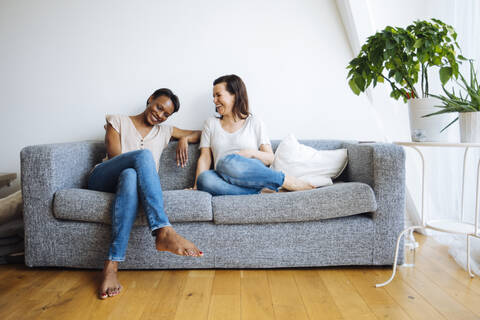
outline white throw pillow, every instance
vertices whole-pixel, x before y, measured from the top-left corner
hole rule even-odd
[[[345,168],[348,162],[347,149],[323,150],[317,150],[311,147],[299,143],[293,134],[289,134],[279,145],[275,153],[272,169],[281,171],[285,173],[293,176],[309,183],[316,187],[331,185],[334,178],[338,177]]]

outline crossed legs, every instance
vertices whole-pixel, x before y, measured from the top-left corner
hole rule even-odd
[[[199,256],[204,255],[194,244],[176,233],[172,227],[163,209],[163,200],[161,187],[152,153],[147,150],[140,150],[122,154],[106,162],[99,165],[94,169],[89,178],[88,187],[93,190],[116,193],[112,211],[112,240],[109,250],[108,258],[105,263],[103,273],[103,278],[99,294],[101,298],[117,295],[122,289],[117,277],[118,267],[118,262],[124,261],[130,233],[137,214],[139,202],[142,204],[152,233],[155,237],[155,246],[158,251],[168,251],[177,255],[192,256]]]

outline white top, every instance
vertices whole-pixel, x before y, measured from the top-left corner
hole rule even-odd
[[[121,153],[123,153],[143,149],[147,149],[151,151],[156,164],[157,172],[159,169],[159,162],[163,150],[168,144],[172,135],[173,127],[168,125],[160,124],[154,125],[150,132],[143,138],[134,125],[129,116],[119,115],[106,115],[106,121],[120,134],[121,144]],[[107,157],[104,161],[108,160]]]
[[[206,120],[203,129],[199,148],[210,147],[213,154],[215,169],[218,160],[225,156],[239,151],[243,149],[253,149],[258,150],[261,144],[270,144],[263,121],[251,115],[247,117],[242,128],[232,133],[225,131],[222,127],[219,118],[213,117]]]

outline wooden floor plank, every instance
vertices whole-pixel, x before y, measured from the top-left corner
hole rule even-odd
[[[472,290],[479,294],[480,294],[480,277],[470,278],[466,270],[462,269],[450,255],[448,252],[448,247],[442,245],[436,242],[432,239],[427,239],[427,237],[420,237],[416,236],[417,240],[420,244],[420,246],[417,250],[416,258],[421,255],[435,262],[436,265],[440,265],[444,271],[446,273],[453,277],[460,283],[468,287]],[[424,248],[427,250],[422,250]]]
[[[150,320],[159,319],[170,320],[175,318],[178,305],[183,293],[188,275],[188,271],[184,270],[169,270],[161,272],[163,275],[158,284],[154,284],[154,288],[141,317],[142,320]]]
[[[97,300],[97,291],[100,271],[83,270],[81,271],[74,271],[72,274],[73,280],[70,286],[65,288],[62,293],[58,294],[55,300],[49,301],[42,307],[44,311],[39,315],[38,319],[51,319],[55,318],[60,319],[73,319],[71,320],[86,318],[90,309]]]
[[[213,270],[198,270],[196,271],[189,271],[183,292],[178,305],[175,317],[176,320],[207,319],[210,303],[211,293],[215,271]]]
[[[324,319],[328,320],[343,319],[340,311],[319,275],[316,269],[308,270],[300,269],[293,272],[296,283],[302,297],[302,299],[310,319]]]
[[[215,270],[215,276],[212,288],[212,295],[209,310],[208,320],[237,320],[241,319],[241,285],[240,270]]]
[[[384,288],[376,288],[375,284],[377,280],[374,274],[368,269],[346,269],[345,273],[347,277],[360,294],[366,303],[379,319],[411,319],[403,309],[388,293]]]
[[[215,276],[212,289],[212,295],[240,295],[241,279],[241,270],[215,270]]]
[[[384,287],[385,291],[398,303],[412,319],[427,320],[445,319],[445,317],[434,308],[424,297],[411,287],[399,277],[396,277],[391,283]],[[377,277],[377,284],[382,282],[389,278],[392,270],[384,269],[375,271],[376,279]]]
[[[298,290],[293,274],[293,270],[269,270],[267,273],[272,300],[275,318],[279,320],[302,319],[308,319],[307,313],[301,296]]]
[[[264,320],[275,319],[270,288],[269,287],[267,275],[265,270],[245,270],[241,272],[241,319],[255,320],[260,319]]]
[[[31,299],[51,281],[60,274],[60,270],[46,270],[32,269],[22,266],[24,267],[18,267],[14,273],[0,281],[0,319],[5,319],[9,318],[14,319],[23,318],[27,318],[27,312],[31,312],[31,310],[37,303],[36,299]]]
[[[241,312],[240,295],[224,295],[214,294],[211,298],[208,317],[209,320],[241,320]]]
[[[426,299],[442,314],[448,319],[461,319],[465,320],[470,319],[479,319],[472,312],[457,302],[452,298],[441,288],[427,278],[418,268],[400,267],[398,270],[398,276],[406,282]]]
[[[50,283],[55,281],[62,273],[55,271],[44,272],[40,274],[31,274],[32,277],[26,277],[22,279],[22,283],[16,288],[18,289],[10,292],[12,293],[4,292],[12,299],[9,305],[9,309],[14,311],[4,315],[0,310],[0,319],[37,319],[39,315],[43,312],[45,306],[49,304],[51,300],[56,299],[55,294],[57,293],[45,289]],[[40,292],[44,292],[44,294],[40,294]],[[0,308],[1,311],[4,308]]]
[[[419,254],[416,260],[416,264],[415,268],[417,268],[429,279],[458,302],[467,308],[479,317],[480,317],[480,295],[468,285],[463,284],[449,274],[439,265],[433,260]]]
[[[329,269],[331,268],[319,270],[318,272],[334,301],[341,313],[344,319],[376,319],[374,314],[360,295],[341,269]]]

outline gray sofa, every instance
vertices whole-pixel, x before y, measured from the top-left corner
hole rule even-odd
[[[212,268],[266,268],[355,265],[392,265],[396,237],[404,227],[405,189],[404,150],[400,147],[390,144],[329,140],[300,141],[317,149],[348,148],[349,165],[333,185],[309,191],[252,195],[212,197],[209,193],[182,189],[192,187],[199,150],[196,144],[189,148],[189,165],[185,168],[177,168],[175,161],[176,142],[171,142],[162,155],[160,177],[164,193],[165,209],[175,229],[196,244],[205,254],[203,258],[181,257],[165,252],[157,252],[141,208],[130,237],[126,261],[120,264],[121,268],[140,269]],[[71,143],[30,146],[21,150],[21,174],[24,205],[25,239],[25,257],[27,266],[55,266],[89,268],[101,268],[109,247],[110,235],[110,207],[114,194],[92,191],[84,189],[90,169],[101,160],[105,152],[103,142],[88,141]],[[403,251],[400,251],[399,263],[403,262]],[[273,149],[278,145],[278,141],[272,141]]]

